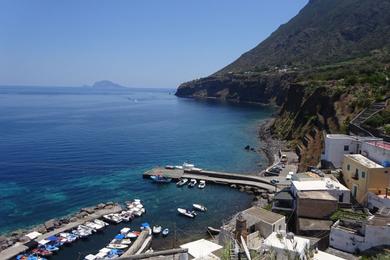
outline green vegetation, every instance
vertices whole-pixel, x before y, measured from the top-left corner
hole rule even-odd
[[[340,209],[337,210],[337,211],[332,214],[331,219],[332,221],[336,221],[342,219],[360,220],[364,220],[367,218],[367,214],[354,212],[349,211]]]
[[[389,133],[390,123],[390,108],[389,110],[385,110],[369,118],[365,123],[367,125],[374,128],[379,128],[384,127],[385,132]]]

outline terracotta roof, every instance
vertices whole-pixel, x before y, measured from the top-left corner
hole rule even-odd
[[[252,207],[242,212],[242,216],[247,220],[247,225],[248,227],[253,225],[261,221],[271,224],[272,224],[276,222],[281,219],[285,218],[284,216],[262,208],[256,207]]]

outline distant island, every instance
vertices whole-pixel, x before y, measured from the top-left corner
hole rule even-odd
[[[110,89],[108,90],[117,89],[129,89],[129,88],[118,84],[108,80],[100,80],[102,81],[97,81],[91,86],[86,86],[96,89]]]

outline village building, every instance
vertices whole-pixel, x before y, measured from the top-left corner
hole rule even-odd
[[[390,245],[390,220],[389,216],[382,216],[376,215],[369,217],[369,220],[339,220],[332,226],[330,234],[330,246],[343,251],[352,253],[356,253],[367,250],[374,247]]]
[[[390,167],[385,167],[367,158],[360,154],[352,154],[348,155],[344,155],[342,170],[343,179],[347,186],[351,191],[352,196],[356,199],[356,201],[363,205],[367,204],[368,199],[367,197],[369,191],[377,195],[385,194],[388,187],[390,187]]]

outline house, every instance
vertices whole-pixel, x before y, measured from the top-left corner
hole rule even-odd
[[[338,208],[338,199],[337,199],[326,191],[301,191],[297,193],[297,200],[296,213],[298,218],[300,217],[318,219],[328,219]]]
[[[274,258],[280,260],[295,259],[309,259],[308,255],[310,246],[310,240],[308,239],[296,236],[292,233],[287,233],[284,231],[280,231],[278,232],[274,232],[269,235],[264,241],[262,245],[261,252],[264,254],[272,254],[276,257]]]
[[[254,206],[241,212],[234,217],[230,222],[225,225],[221,227],[221,231],[219,237],[219,244],[225,244],[226,241],[230,241],[234,239],[240,240],[241,235],[246,241],[251,249],[257,249],[260,247],[261,241],[260,242],[261,237],[265,238],[269,236],[274,231],[286,230],[285,216],[267,210],[259,207]]]
[[[340,168],[342,165],[343,154],[360,154],[362,151],[362,147],[364,143],[372,141],[381,141],[381,139],[371,137],[367,137],[353,136],[341,134],[327,134],[325,138],[325,145],[323,153],[321,159],[336,168]]]
[[[339,203],[350,203],[350,190],[346,187],[341,184],[337,181],[326,177],[320,178],[311,178],[295,180],[292,181],[291,190],[293,196],[297,198],[298,192],[317,191],[324,191],[328,193],[338,200]]]
[[[368,158],[385,167],[390,167],[390,143],[380,140],[370,140],[372,141],[367,141],[362,143],[361,152],[362,155]]]
[[[342,167],[343,179],[347,186],[351,191],[352,196],[361,204],[366,204],[367,200],[368,191],[378,195],[386,193],[386,188],[390,187],[390,167],[385,167],[371,160],[360,154],[350,154],[348,155],[344,155],[344,158]]]
[[[367,199],[367,205],[368,209],[373,210],[371,211],[376,211],[380,210],[384,208],[390,208],[390,197],[389,190],[388,190],[384,193],[386,194],[380,194],[378,195],[374,193],[370,192],[368,192]]]
[[[285,213],[290,214],[294,211],[295,207],[294,198],[291,193],[290,188],[286,188],[276,193],[273,199],[272,206],[272,211],[275,212]]]
[[[343,251],[352,253],[356,253],[367,250],[374,247],[390,245],[390,218],[387,216],[371,216],[369,220],[339,220],[332,226],[330,234],[330,246]]]

